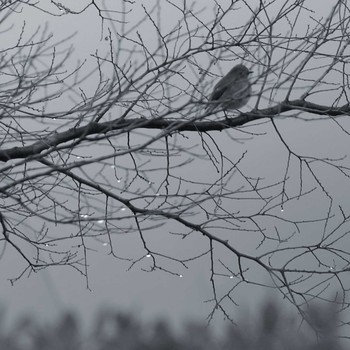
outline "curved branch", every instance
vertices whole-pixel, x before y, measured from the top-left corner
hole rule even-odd
[[[331,107],[317,104],[301,100],[295,100],[280,103],[275,106],[259,110],[253,110],[247,113],[242,113],[238,116],[234,118],[226,118],[215,121],[200,121],[203,117],[186,121],[182,120],[177,121],[164,119],[151,119],[141,118],[119,119],[102,123],[96,123],[92,122],[85,126],[71,129],[60,133],[56,132],[28,146],[16,147],[0,150],[0,161],[6,162],[11,159],[15,159],[24,158],[37,155],[43,151],[69,141],[74,141],[75,144],[80,143],[86,136],[99,134],[119,130],[123,131],[142,128],[145,129],[151,129],[166,130],[167,134],[176,131],[193,131],[197,132],[212,131],[219,131],[230,128],[244,125],[249,122],[264,118],[270,118],[278,116],[282,113],[295,110],[300,110],[313,114],[335,116],[348,115],[350,112],[350,106],[346,104],[340,107]]]

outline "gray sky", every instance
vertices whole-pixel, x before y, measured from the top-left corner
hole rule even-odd
[[[208,255],[188,265],[189,269],[177,270],[183,277],[172,276],[162,272],[145,273],[139,267],[147,267],[146,262],[127,272],[128,264],[106,255],[108,249],[100,242],[94,242],[90,245],[97,251],[89,253],[89,284],[91,291],[87,290],[85,278],[75,271],[64,267],[48,269],[28,277],[24,276],[12,286],[6,281],[22,272],[23,264],[18,258],[7,253],[0,266],[0,277],[2,281],[2,302],[11,320],[24,312],[36,314],[40,319],[50,320],[64,310],[77,310],[88,324],[99,307],[109,305],[119,309],[130,310],[143,317],[156,316],[164,316],[176,323],[186,318],[204,320],[211,310],[211,304],[203,302],[212,297],[209,277],[210,261]],[[87,59],[86,67],[93,67],[94,61],[91,56],[97,48],[105,53],[109,43],[102,39],[107,33],[107,21],[102,25],[94,8],[89,8],[85,13],[76,16],[70,15],[59,17],[53,17],[34,9],[27,9],[14,17],[19,31],[21,21],[25,18],[28,31],[47,22],[54,35],[54,42],[76,31],[76,36],[73,40],[75,51],[71,61]],[[286,151],[276,136],[271,134],[271,125],[264,125],[260,127],[248,127],[244,131],[259,130],[262,134],[251,141],[248,136],[242,143],[236,142],[232,148],[232,139],[225,133],[212,133],[224,150],[234,149],[238,156],[248,149],[247,159],[241,169],[265,179],[283,178],[286,164],[282,161],[276,161],[286,157]],[[343,155],[348,147],[347,135],[335,128],[331,129],[328,122],[319,122],[317,128],[302,121],[284,119],[275,122],[281,127],[281,131],[294,150],[330,157]],[[171,246],[164,238],[163,228],[150,233],[149,239],[154,240],[153,244],[187,256],[208,246],[200,237],[184,242],[171,239]],[[285,211],[286,218],[302,215],[308,209],[313,217],[323,217],[327,211],[327,203],[317,201],[317,193],[310,203],[300,200],[301,205],[286,206]],[[345,208],[350,209],[348,201],[350,186],[344,185],[344,178],[340,177],[334,182],[334,174],[324,169],[324,181],[337,199]],[[250,287],[237,292],[236,300],[242,308],[247,307],[254,308],[260,298],[266,295],[262,289]],[[197,179],[202,177],[207,180],[213,180],[215,175],[213,169],[202,168],[199,160],[191,168],[191,176]],[[169,26],[182,18],[175,18],[173,10],[164,5],[164,27]],[[240,236],[236,243],[243,249],[253,249],[256,242],[247,237]],[[136,22],[142,10],[140,4],[135,5],[128,18],[131,23]],[[326,9],[326,5],[330,3],[325,0],[317,2],[317,8],[313,7],[319,17]],[[226,289],[233,283],[231,279],[223,277],[218,283],[219,288]],[[215,66],[216,73],[226,72],[231,62]],[[7,34],[8,45],[17,38],[14,30]],[[299,184],[291,182],[290,193],[297,194]],[[250,203],[231,210],[250,211]],[[210,18],[213,14],[209,5],[202,18]],[[194,135],[188,135],[193,143],[200,143],[199,138]],[[137,238],[131,238],[131,242],[125,245],[126,249],[133,249],[132,242]],[[153,37],[148,37],[144,29],[141,34],[152,43]],[[165,227],[170,230],[178,228],[170,223]],[[231,132],[231,136],[245,136],[239,132]],[[55,102],[50,108],[60,108],[60,103]],[[229,309],[234,314],[238,311],[230,305]],[[213,321],[221,324],[222,316]],[[259,69],[253,66],[255,77]],[[290,172],[295,174],[298,168],[294,167]],[[244,21],[244,16],[240,15],[236,18]],[[231,256],[223,254],[224,258],[231,259]],[[261,279],[266,282],[266,274]],[[252,100],[247,108],[252,107]],[[82,7],[84,2],[80,1]]]

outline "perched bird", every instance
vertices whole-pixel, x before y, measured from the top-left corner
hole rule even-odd
[[[219,108],[223,110],[235,110],[244,106],[248,101],[250,97],[251,93],[251,84],[249,81],[249,75],[251,72],[247,67],[242,64],[239,64],[232,68],[227,75],[222,78],[215,86],[213,91],[209,99],[208,104],[206,108],[209,112],[213,112],[215,109]]]

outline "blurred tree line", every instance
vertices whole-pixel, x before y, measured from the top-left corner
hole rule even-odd
[[[239,326],[231,325],[224,328],[220,335],[211,328],[195,322],[186,322],[179,333],[165,320],[149,321],[141,321],[131,313],[108,310],[101,311],[95,318],[92,326],[89,331],[84,331],[77,315],[71,312],[67,312],[51,324],[38,322],[33,316],[26,316],[21,318],[6,330],[4,312],[1,313],[0,335],[0,349],[15,350],[83,350],[136,350],[140,349],[165,350],[189,349],[194,350],[219,349],[246,350],[275,350],[280,349],[289,350],[326,350],[343,349],[336,334],[336,325],[333,312],[316,307],[309,313],[309,329],[300,324],[296,318],[272,302],[266,302],[254,317],[243,316]]]

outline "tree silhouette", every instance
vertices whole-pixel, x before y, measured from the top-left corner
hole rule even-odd
[[[213,1],[205,4],[190,2],[155,1],[148,6],[125,0],[111,9],[99,7],[94,1],[79,10],[54,2],[49,5],[12,0],[2,2],[0,8],[1,24],[13,23],[23,10],[43,11],[54,16],[80,16],[92,7],[101,24],[100,48],[91,47],[91,56],[83,58],[78,65],[73,59],[74,36],[56,42],[46,27],[30,33],[24,23],[14,42],[1,50],[1,174],[0,190],[1,196],[0,222],[2,233],[3,254],[14,251],[25,265],[13,282],[25,274],[52,266],[71,266],[88,278],[89,256],[102,245],[107,246],[110,254],[129,268],[144,268],[148,271],[160,270],[181,278],[194,260],[209,261],[212,292],[210,320],[218,311],[231,320],[230,309],[238,288],[264,286],[278,289],[284,298],[297,307],[301,314],[310,300],[336,301],[342,310],[349,306],[347,301],[349,262],[348,230],[350,210],[348,200],[349,176],[348,151],[349,123],[348,76],[349,12],[346,1],[328,2],[319,7],[302,0],[243,1]],[[252,72],[253,93],[248,105],[241,110],[211,114],[204,108],[214,85],[232,66],[243,62]],[[224,291],[216,282],[225,278],[233,282]],[[133,9],[143,13],[137,18],[131,16]],[[180,247],[191,245],[190,255]]]
[[[166,320],[142,321],[136,318],[133,314],[102,310],[89,329],[82,332],[82,325],[78,321],[76,315],[71,313],[63,314],[60,319],[54,320],[49,324],[43,324],[28,316],[20,319],[7,330],[0,333],[0,345],[6,349],[27,350],[43,350],[48,348],[57,350],[73,349],[77,350],[84,349],[98,350],[121,349],[135,350],[142,349],[154,349],[158,350],[169,349],[173,350],[182,349],[197,349],[204,350],[208,349],[229,350],[284,349],[304,350],[323,349],[328,350],[343,349],[339,341],[334,337],[326,339],[316,339],[314,333],[309,330],[301,329],[300,324],[283,309],[272,302],[264,305],[262,310],[255,310],[253,319],[242,315],[239,327],[229,324],[218,334],[202,324],[192,323],[183,324],[180,331],[175,332]],[[263,323],[268,316],[270,320],[268,331]],[[320,312],[323,318],[328,320],[329,313]],[[275,311],[270,313],[272,307]]]

